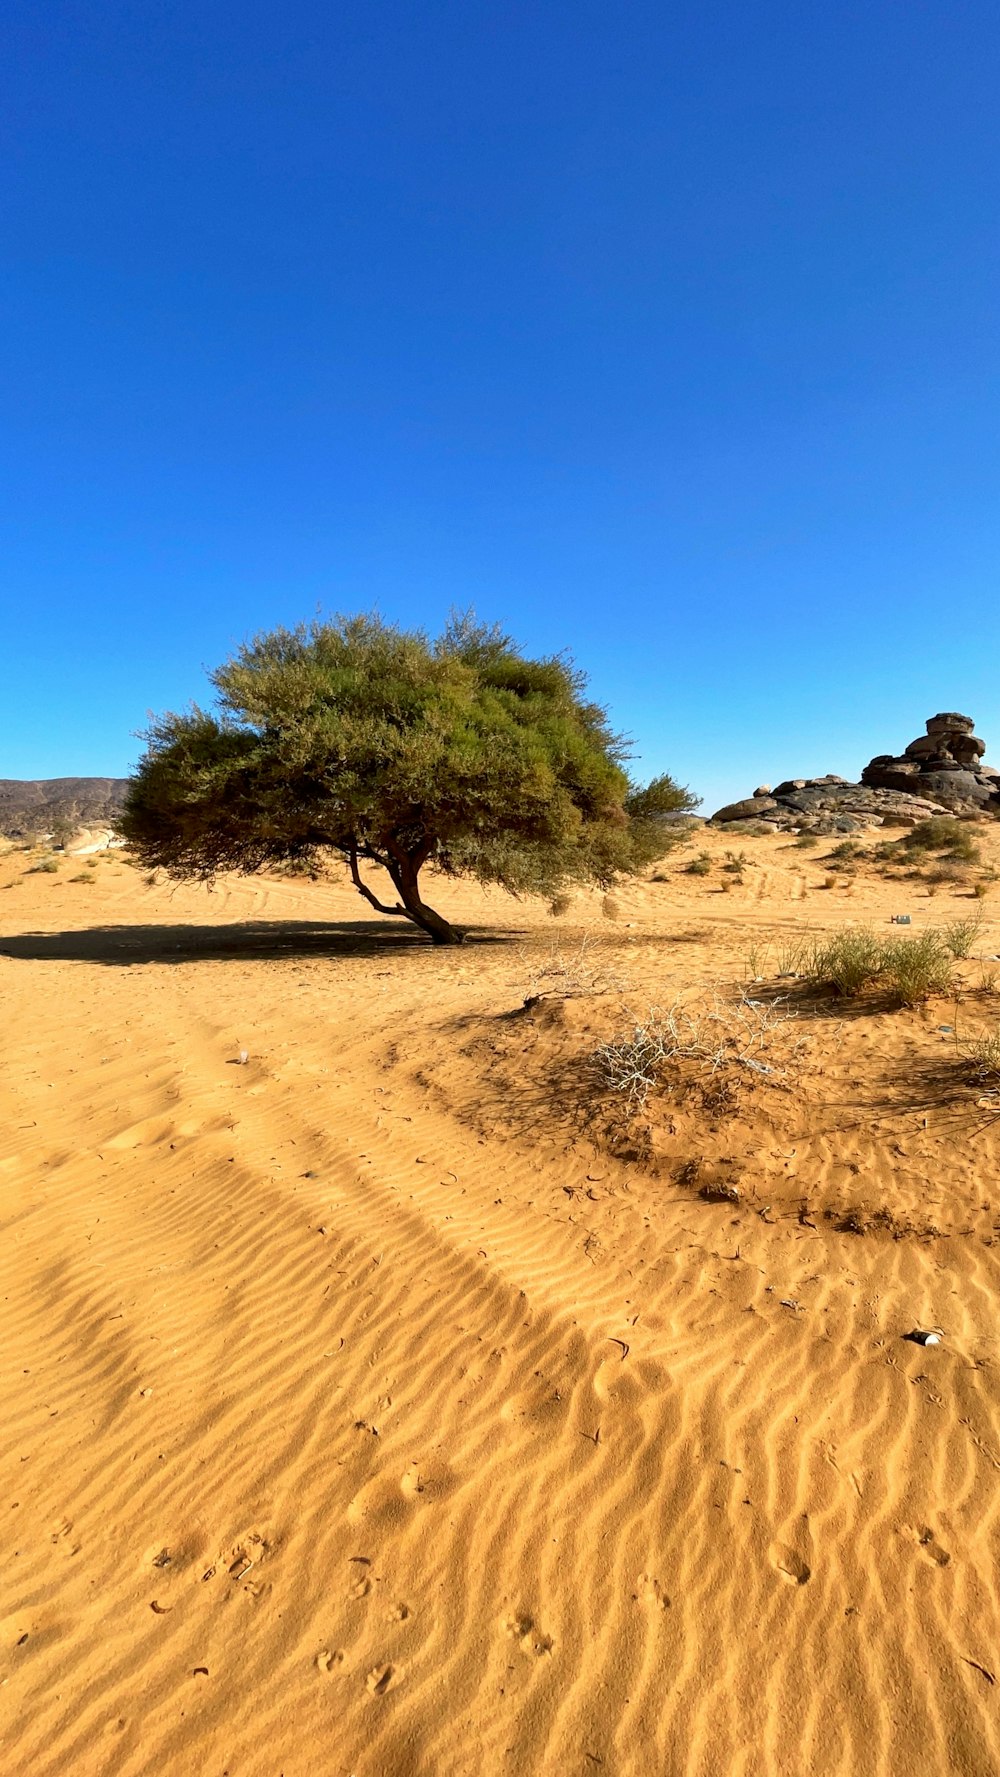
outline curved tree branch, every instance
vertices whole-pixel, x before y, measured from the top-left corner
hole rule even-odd
[[[411,918],[406,908],[398,903],[394,906],[388,906],[379,901],[376,895],[361,879],[358,866],[358,852],[356,843],[351,843],[348,853],[351,875],[354,884],[358,891],[372,906],[375,910],[387,915],[394,915]]]

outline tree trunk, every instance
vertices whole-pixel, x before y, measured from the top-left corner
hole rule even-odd
[[[413,856],[391,841],[386,844],[390,854],[387,858],[368,853],[389,875],[402,904],[390,906],[381,902],[360,876],[357,844],[352,842],[347,850],[348,861],[354,886],[376,911],[385,914],[406,917],[426,933],[435,944],[461,944],[464,936],[421,899],[418,884],[419,870],[429,854],[429,845]]]
[[[422,900],[419,891],[419,868],[408,855],[395,858],[390,872],[408,917],[430,936],[433,943],[441,945],[458,944],[463,941],[464,934],[454,928],[440,915]]]

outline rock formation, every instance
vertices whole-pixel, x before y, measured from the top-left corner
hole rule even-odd
[[[925,734],[909,744],[902,756],[879,755],[863,770],[860,785],[830,774],[822,778],[785,780],[772,791],[762,785],[753,796],[724,807],[711,818],[716,822],[762,821],[779,829],[811,830],[821,833],[852,832],[866,826],[909,825],[944,811],[958,815],[1000,815],[1000,772],[982,763],[986,745],[975,735],[973,719],[948,711],[929,718]]]
[[[1000,773],[982,763],[986,744],[976,736],[972,719],[956,713],[939,713],[926,722],[926,734],[911,742],[900,756],[879,755],[862,771],[862,783],[869,786],[915,793],[959,812],[980,807],[986,809],[1000,802]]]
[[[60,829],[68,830],[112,824],[121,811],[128,780],[105,778],[60,778],[49,780],[0,780],[0,835],[20,840],[32,834],[49,835]]]

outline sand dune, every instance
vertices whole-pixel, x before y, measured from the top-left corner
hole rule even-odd
[[[823,892],[823,866],[777,837],[752,841],[744,881],[726,892],[668,862],[665,881],[627,884],[611,921],[584,895],[557,924],[544,909],[445,884],[440,900],[484,940],[444,953],[372,917],[341,883],[253,879],[204,888],[148,882],[111,853],[74,885],[71,868],[26,877],[21,853],[0,858],[0,973],[4,1010],[0,1174],[0,1507],[6,1515],[0,1607],[0,1742],[11,1774],[425,1777],[655,1777],[986,1773],[1000,1768],[1000,1473],[998,1124],[956,1069],[946,1024],[1000,1018],[982,984],[1000,937],[991,897],[961,999],[903,1012],[798,1011],[775,1039],[775,1069],[735,1104],[661,1106],[637,1160],[606,1139],[584,1057],[643,1008],[745,981],[748,943],[913,908],[914,927],[971,910],[970,900],[860,877]],[[914,1326],[941,1326],[943,1344],[927,1349],[902,1337]],[[704,1201],[702,1184],[738,1179],[737,1200]]]

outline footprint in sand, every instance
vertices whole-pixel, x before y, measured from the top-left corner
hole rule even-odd
[[[670,1608],[671,1600],[656,1577],[643,1573],[638,1576],[638,1590],[634,1597],[644,1604],[661,1611],[665,1611]]]
[[[776,1571],[789,1583],[798,1586],[806,1585],[811,1576],[811,1568],[795,1551],[783,1544],[776,1542],[771,1545],[769,1557]]]
[[[366,1686],[369,1692],[375,1695],[383,1696],[392,1683],[395,1676],[395,1668],[390,1664],[373,1667],[366,1676]]]
[[[316,1656],[315,1664],[318,1671],[327,1675],[334,1673],[344,1660],[344,1652],[339,1649],[333,1650],[323,1649]]]
[[[904,1535],[916,1542],[917,1546],[927,1559],[939,1568],[945,1568],[950,1562],[951,1558],[950,1553],[939,1543],[930,1527],[926,1525],[918,1528],[907,1525],[901,1527]]]
[[[387,1532],[402,1528],[408,1520],[414,1499],[402,1492],[399,1486],[387,1477],[376,1477],[363,1486],[350,1502],[347,1509],[347,1521],[354,1526],[364,1525],[368,1531]]]
[[[541,1631],[530,1616],[525,1613],[515,1613],[504,1620],[503,1627],[506,1634],[512,1639],[517,1641],[521,1650],[526,1656],[538,1658],[551,1653],[553,1646],[552,1638]]]

